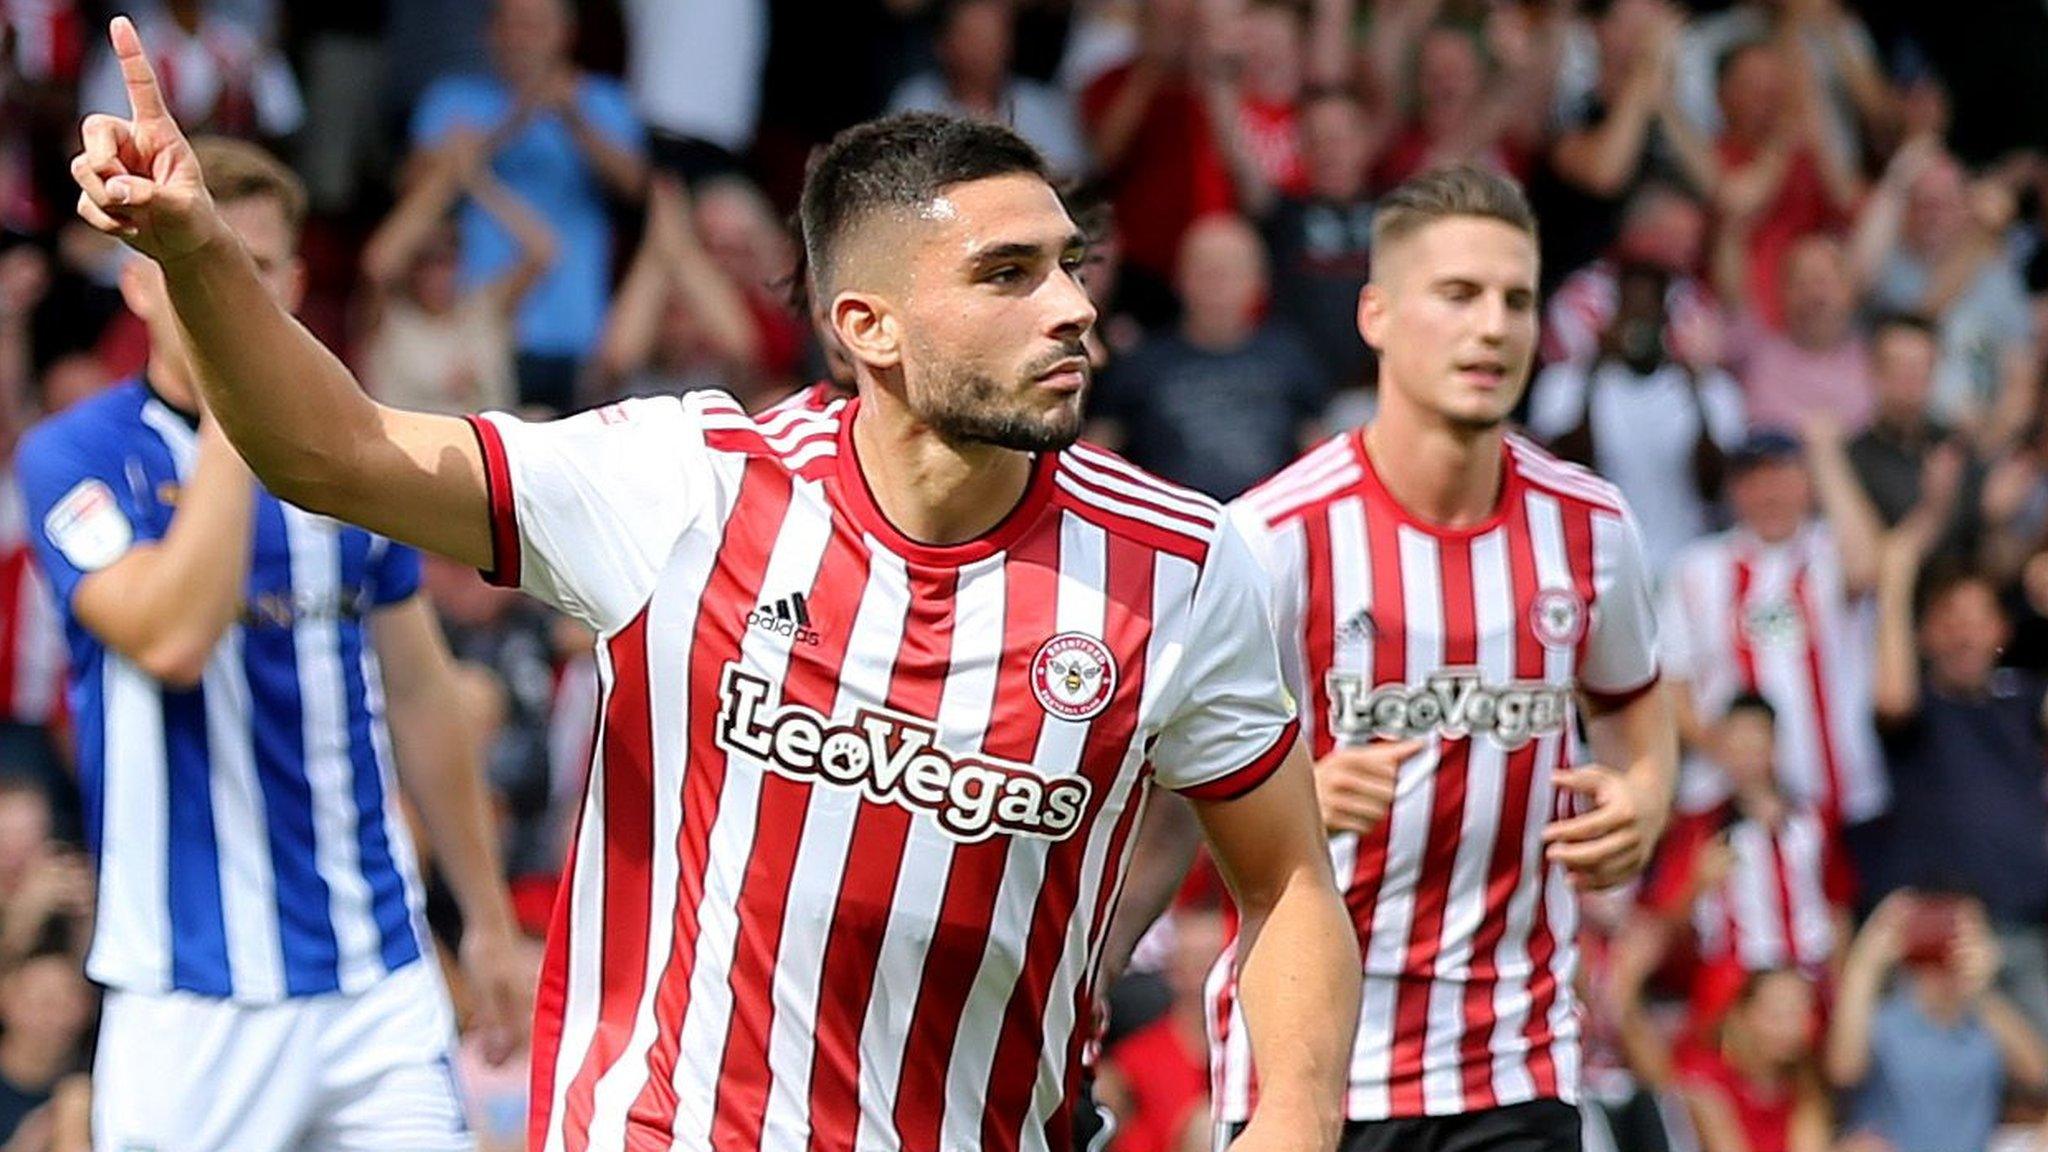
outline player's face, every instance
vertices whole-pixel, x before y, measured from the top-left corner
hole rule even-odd
[[[1059,450],[1076,439],[1091,371],[1083,341],[1097,313],[1077,275],[1085,258],[1085,241],[1050,186],[1036,177],[1020,173],[954,185],[926,208],[901,301],[904,334],[902,368],[906,402],[914,417],[949,440],[1029,451]]]
[[[1534,238],[1507,223],[1489,218],[1453,217],[1430,224],[1388,248],[1361,298],[1360,327],[1366,342],[1380,354],[1383,401],[1412,405],[1456,427],[1479,431],[1499,426],[1513,409],[1527,382],[1537,338],[1536,287],[1538,260]]]

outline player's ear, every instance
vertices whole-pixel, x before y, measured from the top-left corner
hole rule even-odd
[[[832,329],[851,358],[878,371],[888,371],[900,365],[902,358],[902,331],[900,323],[888,301],[875,294],[849,291],[840,293],[832,302],[829,317]]]
[[[1385,290],[1377,281],[1368,283],[1360,290],[1356,319],[1359,331],[1366,345],[1376,350],[1383,348],[1383,339],[1388,320],[1388,303]]]

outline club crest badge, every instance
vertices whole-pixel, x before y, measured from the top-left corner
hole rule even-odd
[[[1585,633],[1585,606],[1575,591],[1562,588],[1547,588],[1538,592],[1531,605],[1531,627],[1539,641],[1548,647],[1560,649],[1574,647]]]
[[[1034,695],[1048,714],[1066,720],[1081,721],[1093,718],[1106,707],[1114,691],[1117,673],[1114,659],[1104,644],[1094,637],[1078,632],[1067,632],[1053,636],[1040,646],[1031,662],[1030,674]]]

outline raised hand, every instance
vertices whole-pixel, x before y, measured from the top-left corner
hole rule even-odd
[[[157,79],[133,23],[125,15],[110,22],[110,39],[129,98],[129,118],[100,114],[88,115],[82,126],[83,151],[72,160],[71,173],[82,190],[76,210],[87,223],[162,263],[190,255],[226,232],[208,194],[192,147],[166,107]]]

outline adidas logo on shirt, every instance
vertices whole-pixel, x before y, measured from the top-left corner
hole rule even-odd
[[[812,627],[806,599],[803,593],[795,592],[787,596],[758,606],[747,618],[748,626],[776,635],[788,637],[799,643],[815,645],[820,642],[819,633]]]

